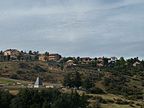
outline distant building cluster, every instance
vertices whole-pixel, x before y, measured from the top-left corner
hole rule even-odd
[[[84,57],[86,58],[80,58],[80,62],[83,64],[92,64],[98,67],[103,67],[107,65],[111,65],[117,61],[118,59],[115,57],[108,58],[104,57],[100,57],[96,58]]]
[[[47,52],[43,53],[44,54],[37,52],[39,51],[31,51],[31,50],[28,52],[20,51],[16,49],[8,49],[4,51],[1,51],[0,54],[0,61],[36,61],[51,62],[49,61],[57,62],[61,63],[68,67],[69,66],[75,66],[79,64],[84,65],[92,65],[97,67],[112,66],[115,64],[118,59],[117,57],[100,57],[96,58],[98,57],[93,58],[89,57],[69,57],[65,58],[67,57],[62,57],[60,54],[56,53],[51,53]],[[133,66],[136,67],[134,66],[140,65],[140,61],[136,58],[130,61],[133,62]]]
[[[0,54],[0,61],[38,61],[36,60],[43,61],[58,61],[61,57],[61,55],[57,54],[48,54],[50,53],[41,54],[37,51],[38,52],[34,51],[35,52],[30,51],[28,52],[20,51],[16,49],[7,49],[9,50],[1,51]]]
[[[40,54],[39,56],[39,60],[42,61],[57,61],[61,59],[61,55],[57,54]]]

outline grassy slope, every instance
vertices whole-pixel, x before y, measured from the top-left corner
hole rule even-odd
[[[26,80],[33,81],[35,80],[37,76],[41,76],[42,77],[44,81],[52,82],[61,81],[63,78],[63,74],[59,67],[54,68],[54,69],[49,66],[48,65],[47,63],[36,61],[38,62],[0,62],[0,77],[4,77],[11,78],[16,77],[16,79]]]
[[[15,83],[19,83],[26,84],[31,83],[31,82],[20,80],[12,79],[8,78],[0,77],[0,84],[10,85]]]

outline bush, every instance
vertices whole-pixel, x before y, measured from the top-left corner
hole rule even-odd
[[[9,77],[13,79],[18,79],[18,75],[17,74],[13,74]]]
[[[40,66],[37,65],[32,68],[37,72],[44,72],[48,71]]]
[[[1,91],[0,89],[0,108],[8,108],[10,104],[11,98],[12,100],[12,95],[7,91]]]
[[[28,64],[24,63],[19,63],[19,68],[25,69],[29,69],[30,67]]]
[[[92,87],[94,88],[91,88],[87,91],[94,94],[105,94],[105,91],[104,93],[103,89],[96,87]]]
[[[17,74],[21,74],[26,73],[22,70],[20,70],[16,71]]]

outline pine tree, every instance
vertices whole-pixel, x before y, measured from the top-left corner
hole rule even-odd
[[[50,108],[50,104],[46,101],[45,100],[42,106],[42,108]]]

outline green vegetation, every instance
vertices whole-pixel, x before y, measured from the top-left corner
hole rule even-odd
[[[8,85],[14,83],[16,82],[13,80],[8,79],[4,78],[0,78],[0,84],[6,84]]]
[[[19,93],[15,96],[11,95],[8,91],[0,91],[0,107],[3,108],[67,108],[65,107],[74,108],[87,108],[88,105],[87,98],[85,95],[80,96],[76,91],[69,94],[65,93],[62,93],[55,89],[41,90],[27,89],[23,89],[19,91]]]

